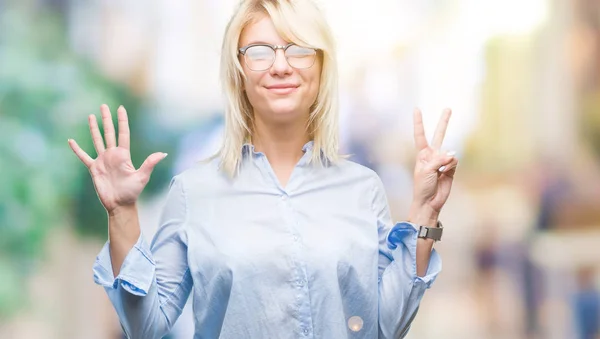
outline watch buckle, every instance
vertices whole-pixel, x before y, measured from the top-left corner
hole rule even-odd
[[[423,238],[427,237],[428,229],[427,227],[421,226],[420,227],[419,233],[418,237]]]

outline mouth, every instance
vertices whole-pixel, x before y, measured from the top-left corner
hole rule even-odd
[[[277,94],[289,94],[296,91],[298,89],[299,85],[289,84],[282,84],[278,85],[266,86],[265,88],[271,92]]]

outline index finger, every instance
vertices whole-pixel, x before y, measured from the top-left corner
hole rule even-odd
[[[413,113],[414,127],[414,135],[415,145],[418,150],[421,150],[428,147],[428,143],[425,135],[422,117],[421,111],[416,107]]]
[[[129,151],[130,145],[130,133],[128,123],[128,117],[125,108],[122,106],[120,106],[117,111],[118,117],[118,146],[123,147]]]
[[[446,132],[450,117],[452,112],[449,108],[445,108],[436,129],[432,143],[432,147],[435,149],[440,149],[442,145]]]

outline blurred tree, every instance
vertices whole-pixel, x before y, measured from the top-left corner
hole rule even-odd
[[[61,13],[38,7],[27,7],[28,2],[3,3],[0,17],[0,319],[7,317],[17,311],[20,306],[26,304],[25,279],[39,261],[44,252],[43,241],[52,228],[74,225],[79,234],[106,238],[106,214],[96,195],[88,172],[68,147],[67,138],[74,138],[91,156],[95,157],[87,124],[87,114],[98,114],[100,103],[108,103],[114,110],[120,103],[128,108],[133,139],[131,152],[134,165],[139,166],[146,156],[155,151],[173,152],[171,136],[147,119],[141,120],[142,101],[125,87],[106,78],[91,63],[70,52],[64,21]],[[150,194],[170,180],[169,164],[171,156],[158,166],[144,194]]]

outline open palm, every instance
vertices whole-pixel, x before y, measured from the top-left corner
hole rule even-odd
[[[104,141],[101,136],[96,118],[93,114],[88,116],[90,131],[97,154],[97,158],[93,159],[79,147],[75,140],[69,138],[69,144],[73,151],[89,170],[97,193],[100,200],[107,212],[111,213],[120,207],[134,204],[145,187],[156,164],[166,157],[166,153],[157,152],[150,155],[137,171],[132,163],[130,152],[130,134],[126,110],[121,105],[117,111],[118,115],[118,147],[116,140],[114,127],[110,111],[107,105],[102,105],[101,109],[104,131]]]

